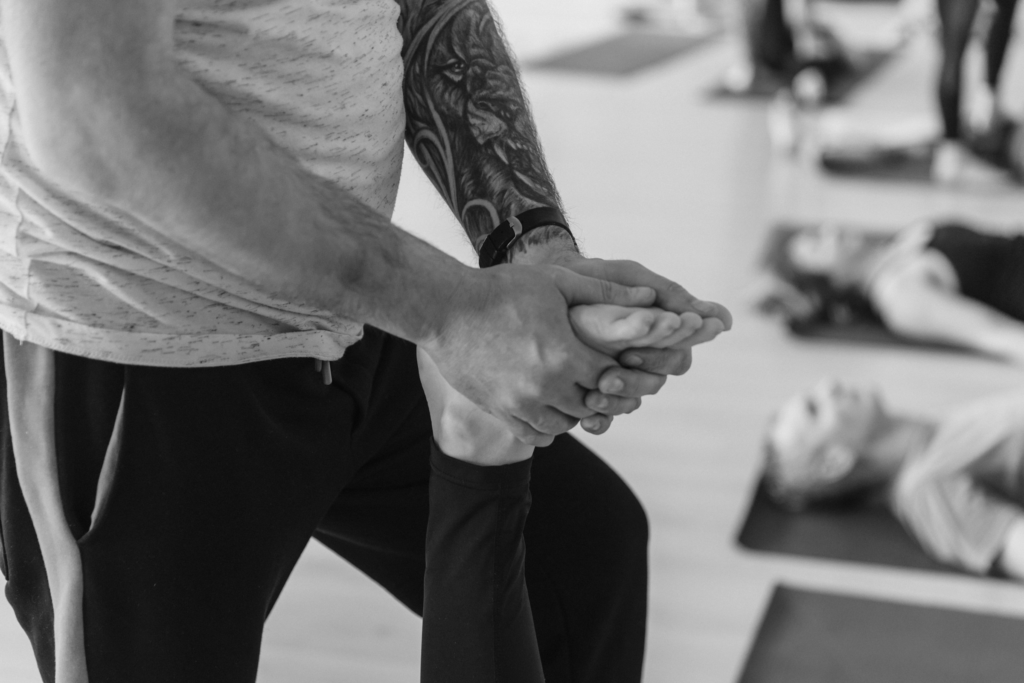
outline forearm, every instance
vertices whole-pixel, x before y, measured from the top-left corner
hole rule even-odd
[[[460,221],[476,250],[499,222],[526,210],[541,206],[560,208],[560,200],[546,165],[517,69],[486,0],[400,0],[403,10],[400,26],[405,43],[403,52],[406,70],[404,86],[407,123],[407,142],[425,172]],[[521,240],[518,250],[535,249],[552,239],[560,250],[567,240],[563,230],[534,230]]]
[[[175,243],[273,295],[310,304],[418,342],[433,336],[443,308],[466,277],[482,277],[400,230],[343,189],[305,171],[290,155],[273,144],[262,130],[226,108],[197,85],[177,66],[170,48],[174,13],[162,2],[117,3],[117,25],[108,1],[83,0],[81,13],[74,3],[40,0],[36,3],[4,2],[4,42],[9,52],[30,154],[43,173],[75,194],[129,213]],[[128,40],[113,34],[116,30],[133,34]]]
[[[987,305],[959,294],[914,282],[903,284],[896,282],[877,291],[874,301],[886,325],[895,332],[910,337],[954,343],[1017,362],[1024,362],[1024,324]]]

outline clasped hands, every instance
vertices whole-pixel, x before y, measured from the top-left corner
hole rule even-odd
[[[502,464],[528,458],[534,446],[548,445],[554,437],[581,422],[584,429],[596,434],[606,431],[615,415],[631,412],[640,406],[642,396],[658,393],[669,375],[683,374],[690,367],[692,346],[712,340],[731,326],[731,316],[723,306],[695,299],[685,289],[633,262],[586,259],[577,255],[562,256],[559,265],[503,266],[477,272],[481,280],[462,287],[443,335],[427,348],[419,350],[420,374],[429,405],[435,437],[446,454],[484,464]]]

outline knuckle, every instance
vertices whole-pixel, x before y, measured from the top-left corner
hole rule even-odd
[[[616,288],[615,284],[607,280],[599,280],[600,286],[600,293],[602,300],[608,301],[614,299]]]

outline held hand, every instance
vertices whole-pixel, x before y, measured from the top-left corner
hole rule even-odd
[[[580,304],[613,304],[646,308],[654,304],[655,294],[649,287],[631,287],[580,275],[559,266],[522,266],[510,265],[475,271],[453,295],[440,335],[423,346],[452,387],[504,423],[520,441],[535,446],[548,446],[556,435],[571,429],[579,420],[595,413],[583,403],[586,391],[595,389],[602,372],[618,365],[614,358],[590,348],[577,339],[570,326],[568,308]]]

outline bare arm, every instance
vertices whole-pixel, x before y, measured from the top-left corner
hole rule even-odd
[[[545,162],[515,65],[486,0],[400,0],[406,74],[404,86],[407,120],[407,141],[425,172],[454,212],[477,250],[493,228],[504,219],[535,206],[562,206]],[[723,306],[703,304],[675,283],[631,262],[609,262],[581,257],[569,235],[557,226],[533,230],[514,246],[512,263],[555,263],[585,275],[622,284],[652,286],[658,293],[657,306],[675,313],[695,312],[705,318],[718,318],[702,333],[705,341],[731,326],[731,318]],[[601,391],[627,399],[623,401],[595,392],[588,393],[588,406],[594,409],[602,399],[606,407],[598,411],[610,415],[633,409],[637,397],[658,392],[668,374],[682,374],[690,365],[690,348],[641,350],[637,370],[611,367],[601,378],[602,388],[620,380],[622,389]]]
[[[275,294],[305,301],[415,340],[436,336],[440,304],[461,280],[475,275],[399,230],[348,193],[304,171],[289,155],[275,146],[261,130],[230,111],[194,83],[172,59],[172,34],[176,3],[169,0],[36,0],[3,0],[4,42],[10,54],[19,106],[31,157],[45,174],[73,192],[114,205],[138,217],[178,243]],[[425,290],[442,296],[404,302],[392,282],[399,286],[426,282]]]
[[[510,425],[516,435],[543,443],[592,412],[583,405],[579,387],[594,387],[601,372],[615,362],[577,342],[565,312],[570,304],[607,302],[649,306],[652,292],[619,288],[555,268],[502,267],[484,271],[469,269],[392,225],[346,191],[307,172],[257,128],[201,89],[177,65],[173,53],[174,0],[0,0],[4,34],[29,153],[42,172],[74,193],[132,214],[175,242],[274,295],[310,303],[423,345],[436,355],[454,385]]]
[[[914,338],[954,343],[1024,364],[1024,324],[984,304],[912,274],[896,277],[878,287],[872,298],[883,320],[895,332]]]
[[[402,8],[400,27],[404,39],[406,130],[408,144],[428,177],[454,212],[477,250],[490,232],[505,218],[539,206],[561,208],[561,202],[545,161],[517,68],[486,0],[398,0]],[[524,239],[526,244],[553,241],[575,252],[565,230],[553,228],[533,231]]]

